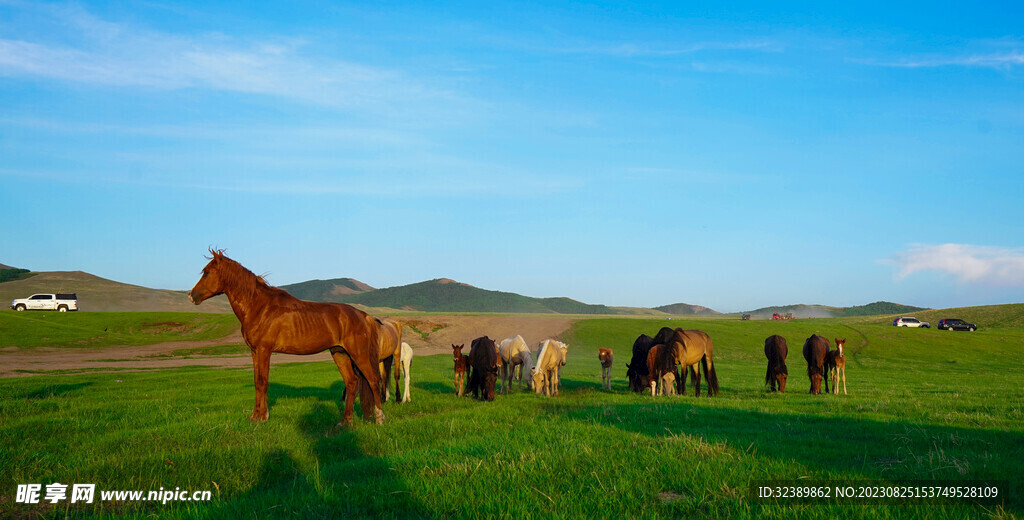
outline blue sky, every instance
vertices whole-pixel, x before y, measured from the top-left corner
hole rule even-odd
[[[82,270],[119,281],[159,288],[188,289],[195,283],[209,247],[218,247],[275,285],[348,276],[381,288],[443,277],[490,289],[616,305],[652,306],[685,301],[731,312],[788,303],[855,305],[881,300],[931,307],[1024,302],[1024,9],[1018,4],[821,4],[615,3],[385,2],[363,3],[53,3],[0,1],[0,263],[37,270]]]

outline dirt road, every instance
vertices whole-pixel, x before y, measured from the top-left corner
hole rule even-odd
[[[47,348],[24,349],[10,348],[0,350],[0,377],[20,377],[52,374],[56,371],[68,371],[62,373],[123,371],[186,366],[252,367],[251,357],[247,354],[207,355],[195,354],[186,356],[172,355],[175,351],[227,345],[245,345],[239,330],[231,335],[216,340],[200,341],[175,341],[143,346],[118,346],[99,349]],[[521,334],[532,349],[543,339],[558,337],[572,325],[574,319],[561,317],[514,316],[401,316],[393,318],[403,324],[403,340],[412,346],[417,356],[451,354],[451,344],[468,346],[474,338],[485,335],[498,340]],[[278,354],[271,357],[272,364],[317,361],[333,362],[328,352],[310,356]]]

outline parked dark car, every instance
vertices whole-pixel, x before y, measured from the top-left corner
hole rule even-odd
[[[943,319],[938,322],[938,329],[943,330],[947,330],[954,331],[952,330],[970,331],[972,332],[978,329],[975,324],[966,322],[960,319]]]

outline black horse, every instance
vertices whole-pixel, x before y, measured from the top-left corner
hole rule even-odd
[[[469,357],[471,368],[471,373],[469,377],[469,386],[467,390],[472,392],[475,398],[490,401],[494,400],[496,383],[498,370],[497,365],[498,355],[495,342],[486,336],[472,340]]]
[[[782,336],[776,335],[772,335],[765,340],[764,352],[768,360],[767,369],[765,379],[765,384],[770,386],[771,391],[775,393],[777,385],[779,393],[784,392],[788,375],[788,369],[786,365],[785,360],[788,354],[788,348],[786,340]]]

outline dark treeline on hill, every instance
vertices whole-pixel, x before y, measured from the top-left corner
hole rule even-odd
[[[839,308],[836,316],[866,316],[896,314],[912,313],[919,311],[926,310],[926,308],[917,307],[882,301],[878,301],[867,305]]]
[[[621,314],[616,310],[604,305],[590,305],[567,298],[534,298],[507,292],[485,290],[446,279],[437,279],[403,286],[380,289],[371,289],[357,293],[342,294],[338,291],[316,287],[312,281],[280,287],[300,298],[312,300],[364,305],[370,307],[378,307],[429,312],[493,312],[583,314]],[[338,281],[334,280],[320,283],[322,285]],[[370,287],[357,281],[363,287]]]
[[[9,281],[18,280],[26,277],[30,272],[30,271],[26,269],[9,268],[0,269],[0,283]]]

